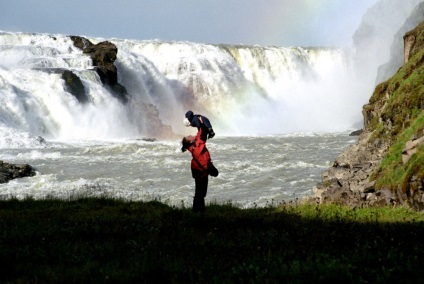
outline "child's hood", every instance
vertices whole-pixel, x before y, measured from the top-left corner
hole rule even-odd
[[[192,121],[194,114],[191,110],[190,110],[186,112],[185,117],[190,121]]]

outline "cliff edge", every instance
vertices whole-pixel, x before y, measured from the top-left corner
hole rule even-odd
[[[346,150],[338,157],[327,171],[323,173],[321,182],[313,189],[318,203],[334,203],[356,207],[390,205],[403,205],[419,210],[424,210],[424,21],[415,28],[404,35],[404,64],[394,76],[376,87],[368,103],[362,109],[364,123],[363,130],[357,143]]]

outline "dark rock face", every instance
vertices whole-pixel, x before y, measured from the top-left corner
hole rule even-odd
[[[358,135],[362,134],[363,130],[361,129],[359,130],[357,130],[350,133],[349,136],[360,136]]]
[[[114,63],[117,57],[117,48],[112,42],[104,41],[106,42],[101,42],[95,45],[92,44],[82,50],[84,53],[89,54],[93,62],[93,64],[96,68],[102,82],[106,84],[111,85],[117,84],[117,69]]]
[[[0,183],[6,183],[11,180],[17,178],[27,177],[34,176],[35,174],[35,170],[30,165],[26,164],[13,164],[5,163],[2,161],[0,161]]]
[[[73,40],[75,46],[80,49],[86,54],[90,56],[98,74],[103,84],[109,87],[113,95],[117,98],[123,103],[127,103],[128,101],[129,95],[124,86],[118,83],[118,76],[117,69],[114,63],[117,57],[118,50],[116,46],[112,43],[108,41],[101,42],[97,44],[92,44],[89,40],[82,37],[76,36],[69,37]]]
[[[86,93],[85,88],[79,77],[71,71],[69,70],[64,70],[62,73],[62,78],[65,82],[65,90],[75,96],[80,103],[84,103],[88,102],[88,98]]]

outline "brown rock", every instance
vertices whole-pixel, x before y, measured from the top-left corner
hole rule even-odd
[[[92,44],[89,40],[82,37],[76,36],[69,37],[73,40],[75,46],[80,49],[86,54],[90,55],[90,56],[102,83],[109,87],[113,95],[121,101],[121,102],[125,103],[129,100],[129,95],[125,87],[118,83],[118,76],[117,69],[114,63],[117,57],[118,50],[115,44],[108,41],[101,42],[97,44]]]
[[[35,172],[34,168],[27,164],[15,164],[5,163],[2,161],[0,161],[0,183],[6,183],[11,180],[13,179],[25,177],[34,176]]]

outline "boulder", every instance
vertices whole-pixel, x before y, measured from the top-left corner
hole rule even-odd
[[[11,180],[14,179],[18,178],[34,176],[35,174],[35,169],[29,165],[27,164],[14,164],[6,163],[2,161],[0,161],[0,183],[6,183]]]
[[[349,136],[358,136],[364,131],[361,129],[359,130],[357,130],[350,133]]]

